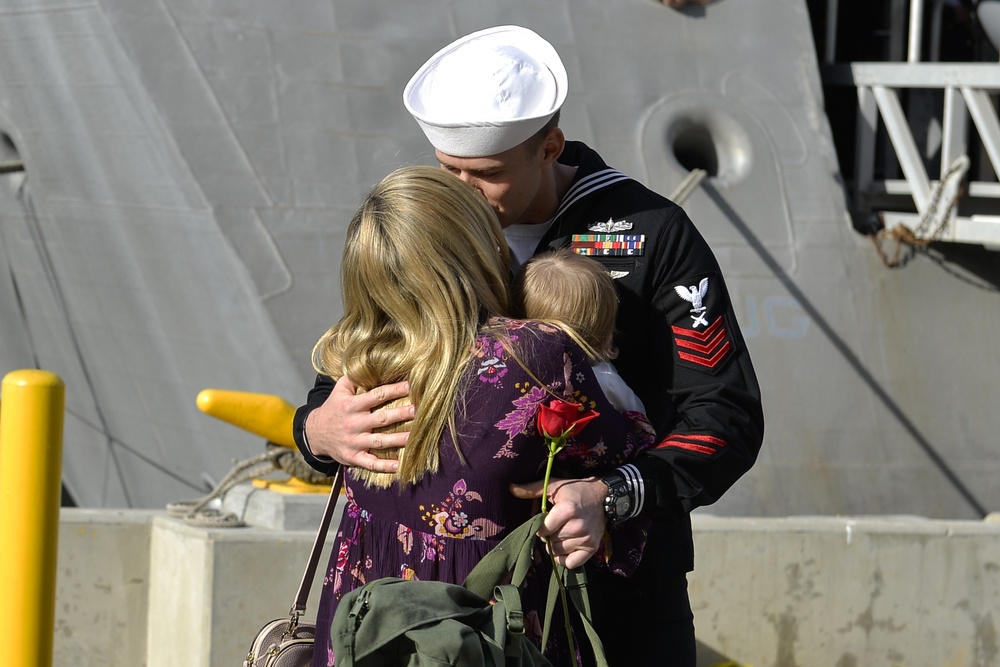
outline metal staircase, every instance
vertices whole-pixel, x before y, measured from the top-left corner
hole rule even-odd
[[[901,44],[898,32],[908,29],[906,61],[834,63],[838,0],[827,0],[827,37],[823,81],[828,86],[855,86],[857,93],[857,118],[855,130],[853,175],[848,184],[854,216],[868,216],[868,228],[905,229],[910,237],[919,241],[940,240],[1000,247],[1000,185],[996,176],[1000,171],[1000,130],[995,99],[1000,89],[1000,62],[921,62],[924,17],[930,17],[930,57],[937,58],[944,0],[902,2],[895,0],[890,5],[890,43]]]

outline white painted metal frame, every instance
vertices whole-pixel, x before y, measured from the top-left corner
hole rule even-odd
[[[874,177],[875,144],[879,117],[885,127],[905,180],[879,183],[888,194],[908,194],[912,196],[917,213],[882,213],[887,226],[893,221],[903,222],[912,228],[926,216],[950,215],[942,239],[993,245],[1000,244],[1000,216],[976,216],[961,218],[947,206],[955,193],[960,177],[955,175],[942,185],[939,179],[961,160],[967,161],[967,130],[969,117],[978,133],[995,173],[1000,174],[1000,121],[989,93],[1000,90],[1000,66],[993,63],[851,63],[850,68],[858,97],[858,120],[856,142],[856,191],[860,196],[877,189]],[[898,89],[941,89],[943,94],[941,165],[937,180],[931,181],[899,99]],[[968,196],[1000,198],[1000,184],[993,182],[970,183]]]

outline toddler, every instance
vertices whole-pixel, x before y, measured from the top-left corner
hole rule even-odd
[[[516,316],[528,319],[556,322],[563,325],[581,341],[607,398],[620,411],[646,412],[642,402],[620,376],[610,362],[617,357],[617,349],[613,342],[614,328],[618,305],[618,298],[612,279],[599,262],[564,248],[532,257],[523,266],[515,278],[512,295],[515,303]]]

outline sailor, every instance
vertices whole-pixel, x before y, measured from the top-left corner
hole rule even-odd
[[[644,403],[658,435],[658,447],[622,468],[583,480],[556,480],[549,486],[552,505],[542,530],[558,559],[571,568],[582,564],[595,552],[607,527],[641,516],[652,520],[646,552],[636,573],[630,580],[592,567],[587,570],[597,625],[612,665],[695,665],[694,622],[687,592],[687,574],[694,566],[690,511],[715,501],[754,464],[764,436],[759,386],[718,263],[706,242],[682,208],[608,165],[588,145],[567,140],[557,123],[567,94],[567,73],[555,48],[536,33],[518,26],[501,26],[468,34],[440,50],[416,72],[404,89],[402,101],[428,139],[441,166],[476,189],[497,212],[516,263],[553,248],[570,247],[601,262],[615,279],[620,301],[615,342],[621,352],[614,365]],[[345,377],[335,385],[321,375],[295,417],[295,438],[305,458],[315,467],[328,470],[338,462],[380,471],[393,471],[394,461],[376,457],[370,450],[405,444],[405,434],[372,433],[373,428],[411,418],[412,407],[369,411],[406,393],[405,381],[355,396],[355,386]],[[538,497],[541,481],[512,489],[519,497]]]

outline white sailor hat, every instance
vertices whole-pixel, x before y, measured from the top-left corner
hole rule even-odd
[[[433,146],[442,153],[458,157],[484,157],[503,152],[525,141],[542,128],[561,107],[567,95],[567,75],[561,59],[552,45],[531,30],[517,26],[498,26],[466,35],[438,51],[413,75],[403,91],[404,106],[413,116]]]

